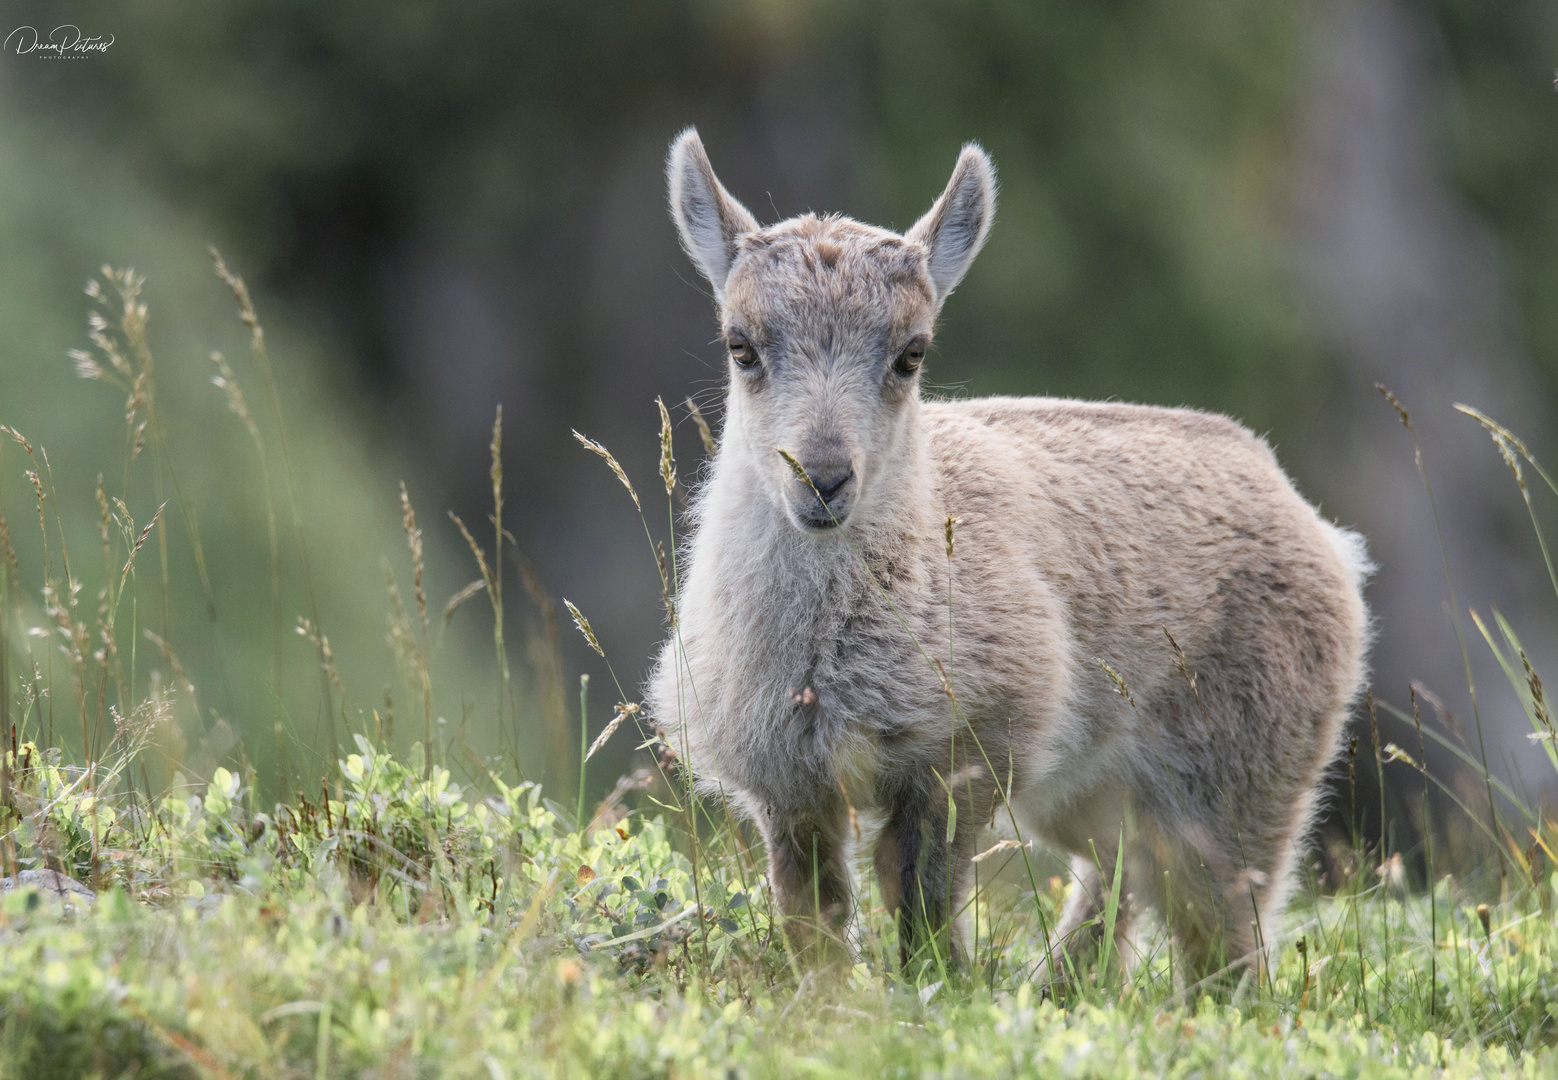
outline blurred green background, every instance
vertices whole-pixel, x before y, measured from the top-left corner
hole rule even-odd
[[[1548,2],[1117,2],[554,3],[149,2],[7,4],[0,32],[72,24],[113,44],[76,60],[23,52],[13,36],[0,63],[0,417],[49,450],[59,512],[89,607],[106,574],[95,531],[97,474],[143,523],[176,481],[197,517],[217,614],[209,616],[184,515],[168,507],[169,637],[200,692],[179,719],[190,753],[317,777],[332,737],[392,724],[397,744],[421,737],[421,695],[396,671],[382,558],[412,595],[396,483],[404,478],[427,534],[438,738],[464,770],[496,754],[568,791],[573,737],[560,727],[563,689],[593,674],[592,735],[619,696],[605,667],[564,627],[560,672],[552,669],[545,614],[508,561],[505,627],[514,679],[500,717],[490,610],[478,596],[442,627],[438,609],[477,572],[447,510],[493,549],[487,452],[494,407],[504,405],[505,524],[550,597],[568,595],[590,616],[630,697],[660,632],[657,574],[623,492],[568,436],[572,426],[610,445],[644,492],[655,491],[655,395],[718,412],[722,369],[707,290],[680,252],[663,207],[662,154],[676,130],[697,123],[724,183],[764,221],[818,208],[903,229],[940,192],[961,142],[977,138],[996,158],[1002,193],[992,239],[945,313],[928,379],[947,394],[1040,393],[1183,404],[1230,412],[1269,437],[1307,494],[1372,541],[1376,692],[1397,701],[1420,679],[1455,713],[1469,709],[1434,530],[1405,433],[1371,386],[1383,380],[1403,396],[1424,438],[1462,605],[1507,610],[1537,657],[1554,657],[1554,609],[1516,490],[1483,436],[1449,404],[1470,400],[1548,450],[1558,368],[1558,6]],[[87,346],[85,281],[104,263],[144,272],[169,450],[162,473],[144,457],[124,492],[123,393],[77,379],[65,350]],[[10,616],[13,714],[22,674],[55,646],[35,636],[43,557],[21,448],[4,447],[0,491],[30,608]],[[305,530],[300,547],[284,504],[278,436],[229,294],[210,272],[206,245],[215,243],[252,287],[279,375]],[[254,448],[211,378],[213,348],[227,355],[266,430],[284,550],[280,645],[272,615],[264,488]],[[1524,742],[1518,704],[1473,643],[1496,769],[1518,780]],[[346,692],[327,706],[315,648],[292,627],[316,608]],[[628,764],[632,740],[620,739],[591,775],[602,789]],[[675,410],[684,477],[701,452],[684,410]],[[143,626],[159,589],[153,561],[137,572]]]

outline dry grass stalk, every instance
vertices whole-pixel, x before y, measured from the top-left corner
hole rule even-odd
[[[526,593],[537,607],[540,618],[539,632],[533,628],[526,635],[526,651],[536,678],[541,709],[547,728],[553,771],[559,775],[569,768],[572,760],[571,735],[561,655],[561,637],[554,601],[520,551],[516,541],[510,535],[508,551]]]
[[[1558,593],[1558,575],[1526,483],[1520,461],[1521,457],[1531,465],[1554,492],[1558,495],[1558,487],[1518,436],[1472,407],[1457,403],[1454,408],[1478,421],[1490,435],[1506,465],[1513,474],[1527,508],[1554,590]]]
[[[137,425],[137,420],[149,403],[149,370],[136,371],[110,333],[110,325],[102,313],[94,310],[88,313],[89,339],[101,354],[101,360],[84,349],[68,348],[67,353],[78,377],[110,383],[126,393],[125,415],[128,449],[125,474],[144,446],[145,419]],[[133,296],[139,293],[140,279],[129,278],[105,266],[101,269],[105,278],[131,293],[132,301],[125,316],[144,315],[144,305],[133,304]],[[97,278],[91,278],[85,290],[86,294],[106,310],[108,298]]]
[[[1475,419],[1485,428],[1503,453],[1512,449],[1540,471],[1539,465],[1522,439],[1507,428],[1487,416],[1479,410],[1461,403],[1455,403],[1452,407],[1458,411]]]
[[[40,469],[34,449],[30,441],[17,430],[6,425],[0,425],[0,433],[4,433],[21,446],[33,464],[33,469],[24,470],[24,474],[34,488],[36,504],[40,523],[40,529],[44,542],[45,564],[45,581],[49,578],[47,531],[45,503],[46,496],[40,475]]]
[[[657,396],[656,401],[660,419],[660,472],[665,488],[667,496],[672,496],[676,487],[676,473],[673,449],[673,437],[672,428],[668,412],[661,398]]]
[[[7,602],[15,575],[15,557],[11,547],[8,524],[0,512],[0,557],[0,589],[0,723],[9,718],[11,714],[9,659],[10,649],[7,621]]]
[[[281,404],[277,379],[266,345],[264,332],[247,286],[242,277],[231,271],[218,250],[212,245],[208,250],[217,276],[226,284],[233,295],[241,322],[250,332],[251,352],[260,370],[276,427],[283,467],[282,471],[312,625],[322,629],[317,595],[312,576],[311,561],[304,531],[284,414]],[[273,596],[277,605],[274,616],[276,647],[275,676],[279,694],[280,672],[279,662],[281,623],[279,604],[279,563],[273,562]],[[329,721],[330,754],[332,762],[337,753],[330,679],[322,677],[321,684],[325,713]],[[263,445],[256,440],[265,479],[268,515],[274,521],[267,458]],[[273,560],[278,557],[273,541]]]
[[[1464,673],[1472,706],[1488,806],[1495,831],[1501,829],[1498,811],[1493,795],[1491,771],[1489,767],[1476,687],[1462,625],[1459,606],[1439,518],[1436,500],[1427,469],[1420,441],[1406,409],[1391,391],[1382,383],[1376,383],[1376,388],[1396,411],[1401,422],[1408,431],[1413,444],[1415,464],[1427,491],[1449,592],[1453,627],[1463,662]],[[1501,869],[1504,865],[1502,849],[1498,849]]]
[[[411,503],[405,483],[401,481],[400,492],[403,515],[402,520],[412,560],[414,576],[414,594],[422,626],[424,642],[428,631],[428,613],[423,583],[424,573],[424,556],[421,531],[417,525],[414,509]]]
[[[641,706],[636,703],[619,703],[615,708],[615,716],[589,747],[585,757],[586,761],[590,760],[610,739],[626,720],[641,713]]]
[[[257,355],[265,351],[263,328],[259,322],[248,289],[242,277],[230,271],[218,250],[213,246],[208,249],[213,262],[216,273],[231,289],[238,307],[240,320],[251,331],[251,347]]]
[[[402,521],[412,561],[414,597],[418,612],[421,633],[419,640],[408,633],[410,670],[415,673],[422,699],[424,715],[424,764],[426,777],[431,775],[432,763],[431,751],[433,727],[431,673],[431,657],[429,645],[429,620],[423,581],[425,566],[421,531],[417,525],[414,510],[405,484],[402,480],[400,487]],[[409,620],[405,619],[386,559],[386,572],[389,576],[392,596],[406,631],[410,631]]]
[[[494,579],[483,550],[459,516],[450,510],[449,517],[456,525],[476,559],[481,576],[481,583],[489,594],[489,598],[495,602],[493,595],[495,588]],[[446,608],[446,622],[448,616],[457,605],[452,600],[450,606]],[[470,589],[469,585],[462,593]],[[461,603],[466,598],[462,596]]]
[[[775,447],[776,451],[787,464],[796,476],[815,490],[815,486],[805,468],[791,452],[781,447]]]
[[[19,562],[11,538],[9,527],[4,515],[0,513],[0,555],[4,556],[5,564],[10,576],[9,581],[13,583],[20,583]]]
[[[685,403],[697,429],[707,454],[712,457],[717,454],[717,444],[709,425],[695,401],[689,397]]]
[[[1544,728],[1547,741],[1558,740],[1550,710],[1545,698],[1545,691],[1541,680],[1529,660],[1523,648],[1516,649],[1521,661],[1532,700],[1532,713]]]
[[[573,603],[564,598],[564,603],[574,622],[593,650],[604,659],[605,654],[588,620]]]
[[[243,393],[230,366],[221,352],[213,351],[209,356],[218,369],[218,373],[211,378],[212,383],[224,392],[230,411],[238,417],[256,444],[260,444],[261,438],[258,427],[249,410]]]
[[[494,644],[499,670],[497,717],[500,731],[504,730],[503,711],[511,680],[504,637],[503,578],[502,553],[505,533],[502,524],[503,497],[502,492],[503,477],[501,456],[502,438],[502,406],[500,402],[496,407],[490,446],[490,475],[493,499],[493,513],[490,518],[495,534],[494,562],[492,568],[493,586],[491,595],[494,613]]]
[[[662,586],[662,602],[667,614],[668,625],[674,628],[676,624],[676,599],[671,595],[670,580],[670,573],[664,542],[658,542],[655,546],[656,562]]]
[[[114,557],[110,526],[113,520],[105,487],[103,475],[99,472],[95,492],[99,512],[98,531],[104,558],[104,585],[98,595],[98,634],[103,647],[93,654],[104,672],[104,682],[99,701],[100,713],[106,700],[107,680],[111,675],[114,680],[118,704],[122,708],[125,704],[125,688],[113,625],[113,614],[116,602],[114,579]]]
[[[580,444],[603,459],[629,493],[636,507],[642,513],[642,508],[638,495],[627,475],[615,458],[602,444],[585,436],[574,429],[571,433]]]
[[[980,863],[997,854],[1008,851],[1031,850],[1033,841],[1020,842],[1012,839],[1003,839],[981,852],[971,857],[971,862]]]
[[[108,589],[112,588],[112,579],[113,559],[110,534],[111,513],[105,488],[103,475],[98,473],[95,495],[99,511],[99,536],[104,555],[105,579]]]
[[[1199,706],[1200,700],[1196,676],[1189,666],[1183,649],[1165,625],[1163,629],[1166,637],[1175,655],[1176,665],[1182,677],[1190,688],[1194,698]]]
[[[442,617],[443,624],[446,626],[452,618],[456,610],[465,602],[483,591],[486,587],[486,583],[479,579],[470,583],[452,595],[443,610]]]
[[[296,630],[298,634],[305,637],[315,646],[320,658],[321,667],[339,694],[344,698],[344,687],[339,676],[335,663],[328,636],[323,633],[308,618],[299,618]]]
[[[122,570],[119,587],[121,594],[125,583],[133,567],[134,560],[154,528],[160,523],[161,516],[167,504],[163,502],[155,512],[152,519],[146,525],[135,540]]]
[[[144,433],[149,427],[159,466],[155,476],[158,501],[163,502],[162,481],[164,469],[172,484],[206,602],[208,614],[214,623],[217,618],[216,602],[197,519],[185,494],[156,405],[155,365],[147,336],[149,309],[139,298],[146,281],[131,268],[117,270],[105,265],[100,270],[101,277],[112,286],[119,299],[116,331],[123,343],[122,350],[111,334],[108,321],[97,311],[88,314],[89,337],[108,361],[119,385],[130,384],[126,407],[128,449],[125,479],[128,488],[129,470],[142,447]],[[159,554],[161,566],[162,620],[165,632],[171,618],[171,590],[166,532],[159,529]],[[106,312],[111,298],[95,282],[88,287],[88,293]]]
[[[1095,660],[1113,684],[1114,692],[1128,701],[1134,710],[1135,706],[1134,699],[1123,677],[1108,663],[1100,658]]]

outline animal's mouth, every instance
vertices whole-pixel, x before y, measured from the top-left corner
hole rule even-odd
[[[824,533],[838,530],[848,518],[853,506],[825,503],[813,496],[802,502],[798,499],[790,504],[790,519],[803,533]]]

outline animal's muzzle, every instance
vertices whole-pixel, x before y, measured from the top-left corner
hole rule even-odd
[[[803,484],[804,490],[797,506],[798,516],[806,527],[814,529],[826,529],[842,523],[848,515],[855,487],[855,473],[850,463],[823,463],[805,466],[811,484]]]

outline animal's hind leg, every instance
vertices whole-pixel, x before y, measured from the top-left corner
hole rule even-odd
[[[1176,940],[1184,977],[1191,983],[1217,976],[1231,982],[1260,967],[1281,933],[1283,909],[1296,877],[1296,865],[1311,823],[1317,788],[1347,709],[1341,705],[1315,715],[1300,709],[1270,712],[1264,720],[1272,729],[1267,745],[1207,738],[1204,771],[1183,773],[1174,785],[1178,800],[1140,815],[1138,835],[1149,871],[1143,875]],[[1201,691],[1210,716],[1241,717],[1244,710],[1222,703],[1216,685],[1205,679]],[[1202,721],[1196,717],[1182,726],[1194,732]],[[1195,762],[1196,756],[1187,750],[1180,760]]]
[[[1039,981],[1049,983],[1069,981],[1077,966],[1095,956],[1103,943],[1108,903],[1115,887],[1113,879],[1124,819],[1124,797],[1113,791],[1096,794],[1068,811],[1063,825],[1049,829],[1051,839],[1071,854],[1072,886],[1060,919],[1051,934],[1050,954],[1040,969]],[[1134,907],[1130,893],[1132,860],[1126,859],[1118,896],[1112,948],[1129,971],[1135,957],[1130,935]]]
[[[1111,860],[1106,876],[1090,855],[1071,858],[1073,882],[1060,918],[1051,934],[1051,954],[1040,969],[1040,981],[1046,983],[1069,982],[1077,968],[1099,953],[1104,937],[1108,901],[1111,894],[1113,865]],[[1132,957],[1129,936],[1132,912],[1131,899],[1122,880],[1114,931],[1114,951],[1129,968]]]
[[[1268,874],[1259,868],[1244,866],[1237,844],[1222,845],[1197,823],[1177,822],[1166,824],[1149,823],[1141,829],[1141,855],[1153,900],[1163,914],[1178,947],[1180,971],[1188,984],[1223,975],[1239,976],[1255,954],[1258,945],[1268,928],[1261,922],[1269,887]]]

